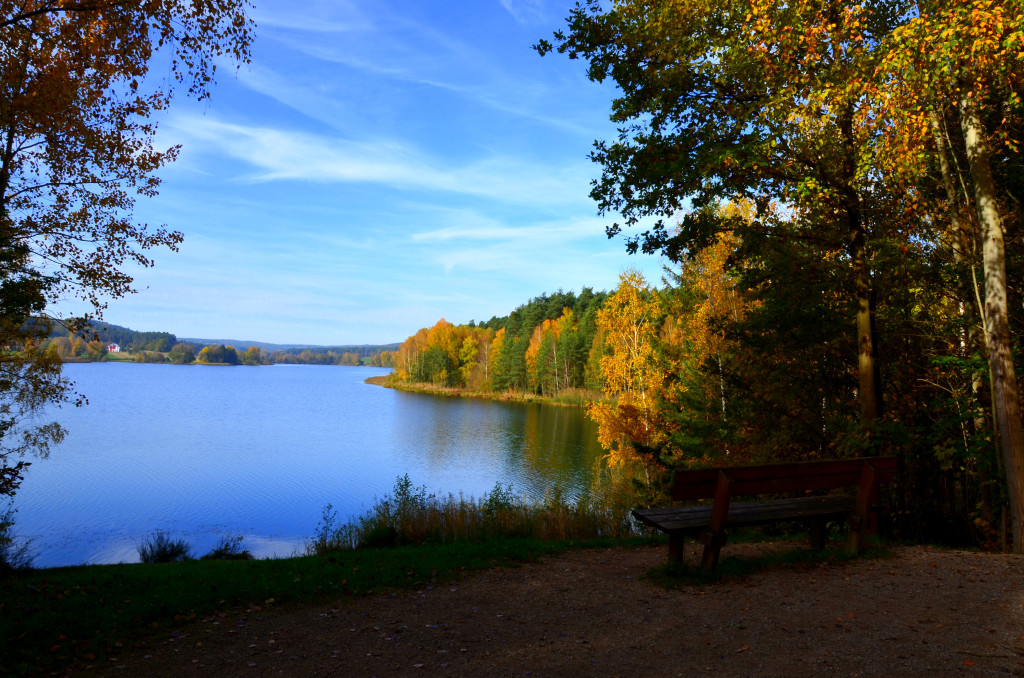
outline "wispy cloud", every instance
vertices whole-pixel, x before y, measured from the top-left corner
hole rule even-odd
[[[541,168],[522,159],[492,155],[458,166],[451,166],[427,156],[402,142],[386,139],[353,141],[348,139],[262,127],[254,127],[217,121],[210,117],[175,118],[168,126],[188,145],[189,138],[204,152],[220,152],[243,162],[257,170],[238,178],[245,181],[262,182],[287,180],[321,183],[377,183],[409,190],[438,191],[489,198],[506,202],[542,205],[584,203],[590,168],[586,163],[560,168]]]
[[[413,240],[444,245],[434,248],[433,260],[449,273],[457,269],[469,272],[515,271],[542,279],[562,278],[565,269],[574,260],[587,259],[601,237],[603,229],[598,219],[573,219],[565,223],[553,222],[524,226],[475,231],[461,229],[448,232],[444,230],[431,234],[425,239],[416,235]]]
[[[304,0],[300,10],[291,4],[275,9],[272,3],[268,9],[263,2],[251,9],[251,15],[258,27],[264,31],[269,28],[280,30],[291,30],[318,33],[346,33],[356,31],[365,31],[373,27],[373,21],[352,2],[345,0]]]
[[[449,73],[453,65],[463,65],[477,73],[492,68],[492,62],[487,56],[472,48],[465,42],[408,17],[389,12],[384,4],[374,7],[373,15],[351,13],[352,21],[348,21],[332,18],[332,13],[308,14],[302,22],[274,24],[270,27],[289,29],[269,31],[266,36],[300,53],[317,60],[351,67],[382,75],[397,76],[409,79],[430,79],[428,74],[440,75]],[[324,24],[350,33],[341,40],[327,34],[332,32],[317,24],[322,20]]]
[[[576,219],[563,222],[556,222],[514,227],[501,224],[488,219],[481,219],[482,224],[471,226],[462,226],[445,228],[413,235],[413,240],[417,242],[486,241],[517,240],[527,240],[534,244],[530,247],[589,237],[600,230],[600,220],[590,219]]]
[[[520,55],[511,62],[505,59],[497,60],[480,46],[453,37],[407,15],[390,12],[385,5],[375,5],[370,16],[365,9],[342,11],[326,8],[318,14],[305,14],[301,20],[278,14],[267,26],[266,37],[333,69],[340,66],[374,80],[378,95],[386,101],[389,88],[401,95],[404,90],[395,88],[396,83],[438,90],[452,94],[471,104],[587,137],[593,136],[592,126],[573,116],[552,113],[552,103],[563,96],[564,89],[519,72],[518,64],[524,61],[540,64],[524,41]],[[316,119],[329,122],[330,113],[345,102],[332,98],[331,92],[318,92],[318,83],[334,79],[330,73],[298,73],[282,76],[254,67],[251,73],[242,73],[241,81],[257,91]],[[536,17],[541,15],[542,5],[536,0],[504,1],[505,8],[516,17]],[[332,35],[344,31],[345,36]]]
[[[515,19],[519,24],[526,24],[540,22],[545,18],[543,0],[500,0],[501,4]]]

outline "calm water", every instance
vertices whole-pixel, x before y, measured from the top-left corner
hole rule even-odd
[[[580,409],[490,402],[404,393],[362,383],[366,377],[388,371],[374,368],[301,366],[213,367],[107,363],[65,365],[65,373],[89,399],[89,406],[58,410],[55,416],[71,433],[47,460],[35,460],[16,498],[18,535],[32,539],[36,567],[137,560],[136,544],[158,529],[188,540],[201,555],[225,534],[243,534],[245,545],[260,556],[291,556],[314,531],[324,506],[331,502],[341,518],[357,516],[392,489],[398,475],[408,473],[414,484],[435,492],[480,496],[498,484],[511,484],[517,494],[538,498],[557,487],[572,497],[588,486],[600,454],[595,427]]]

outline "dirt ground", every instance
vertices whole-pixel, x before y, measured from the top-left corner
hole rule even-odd
[[[425,674],[448,676],[929,676],[1024,676],[1024,557],[897,546],[893,558],[768,571],[738,582],[668,591],[644,579],[645,571],[665,561],[666,548],[576,550],[517,568],[500,568],[467,576],[456,583],[409,592],[384,594],[295,609],[255,608],[204,620],[131,648],[101,666],[75,667],[68,675],[109,676],[401,676]],[[779,545],[728,544],[721,554],[748,557]]]

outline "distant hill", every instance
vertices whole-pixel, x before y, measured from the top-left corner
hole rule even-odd
[[[330,353],[340,354],[347,353],[355,353],[362,357],[366,357],[385,351],[394,351],[400,347],[400,343],[377,345],[372,344],[331,346],[304,344],[278,344],[248,340],[186,338],[178,337],[168,332],[148,331],[142,332],[105,322],[95,321],[77,336],[87,341],[91,340],[93,334],[97,335],[101,341],[118,344],[125,350],[144,349],[167,352],[178,341],[202,347],[210,344],[229,345],[243,351],[251,346],[255,346],[267,353],[299,354],[304,351],[309,351],[315,354]],[[59,323],[55,323],[51,331],[51,337],[67,336],[67,330]]]
[[[373,344],[351,345],[335,345],[331,346],[317,345],[282,344],[245,340],[217,339],[180,338],[180,341],[201,346],[218,344],[227,346],[228,345],[240,350],[246,349],[250,346],[255,346],[264,351],[272,353],[279,352],[297,353],[303,351],[310,351],[314,353],[323,353],[330,352],[341,353],[350,352],[365,356],[371,355],[383,351],[394,351],[400,347],[401,343],[395,343],[380,345]]]
[[[200,346],[213,345],[229,345],[242,350],[246,349],[250,346],[255,346],[265,351],[277,351],[281,350],[315,348],[311,345],[287,344],[277,344],[265,342],[249,340],[221,339],[185,338],[181,338],[180,341]]]
[[[158,331],[148,331],[142,332],[105,322],[93,321],[89,326],[76,335],[85,341],[91,341],[94,335],[106,343],[116,343],[126,350],[143,349],[157,351],[169,351],[178,340],[173,333]],[[68,336],[68,331],[61,323],[54,323],[50,333],[51,337]]]

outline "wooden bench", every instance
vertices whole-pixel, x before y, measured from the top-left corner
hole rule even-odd
[[[669,534],[669,562],[682,562],[684,537],[691,537],[704,544],[701,568],[713,569],[717,566],[720,549],[727,539],[726,529],[790,521],[810,522],[813,547],[824,548],[826,522],[845,519],[850,528],[847,549],[855,553],[861,548],[863,536],[877,529],[874,511],[880,483],[892,481],[898,466],[896,456],[852,459],[675,471],[671,497],[673,502],[712,499],[711,505],[681,506],[633,510],[632,515],[643,522]],[[731,502],[734,496],[797,493],[801,496],[746,502]],[[856,494],[831,494],[808,497],[808,492],[857,487]]]

